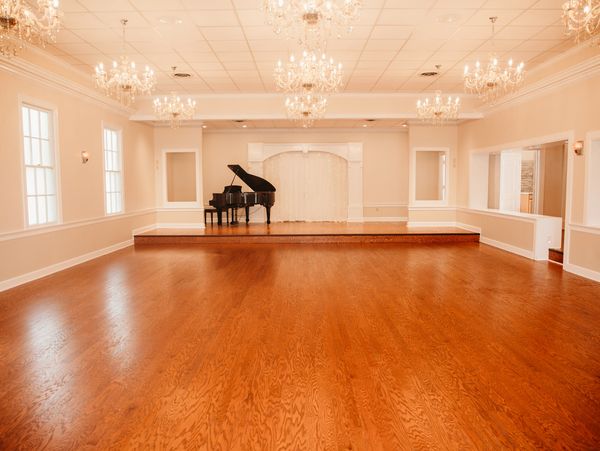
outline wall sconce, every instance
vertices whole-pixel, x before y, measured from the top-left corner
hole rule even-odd
[[[582,155],[584,147],[584,141],[580,140],[578,141],[576,141],[573,146],[574,153],[579,156]]]
[[[89,160],[89,154],[87,150],[83,150],[81,153],[81,156],[82,164],[86,164]]]

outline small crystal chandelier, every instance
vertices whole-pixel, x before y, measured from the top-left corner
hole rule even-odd
[[[478,60],[472,72],[467,64],[464,70],[464,84],[467,92],[476,94],[485,102],[493,102],[501,96],[515,91],[521,86],[524,81],[524,62],[514,65],[512,58],[508,61],[508,65],[504,68],[500,66],[498,58],[493,52],[489,58],[486,68]],[[495,33],[495,23],[498,17],[489,17],[492,24],[492,46]]]
[[[0,0],[0,54],[7,56],[14,56],[24,47],[25,42],[38,43],[44,46],[48,43],[54,42],[60,27],[59,0],[37,0],[37,14],[25,0]]]
[[[456,120],[458,116],[460,104],[460,99],[457,95],[456,97],[448,96],[444,101],[441,91],[437,90],[433,99],[426,98],[426,99],[417,101],[417,114],[418,118],[436,125],[442,125],[445,121],[452,120]]]
[[[327,98],[322,94],[310,91],[304,91],[298,94],[293,94],[286,96],[285,105],[288,117],[293,120],[300,121],[305,128],[312,126],[315,120],[323,117],[325,113],[327,104]]]
[[[300,44],[308,48],[316,48],[331,36],[341,37],[342,33],[351,31],[353,23],[357,20],[362,0],[263,0],[263,8],[265,12],[268,24],[272,26],[276,34],[284,34],[287,38],[297,39]]]
[[[168,121],[171,128],[178,128],[183,120],[191,119],[195,113],[196,101],[188,97],[184,102],[174,91],[168,96],[158,97],[154,99],[153,105],[155,114],[162,120]],[[173,67],[173,72],[175,72],[176,67]]]
[[[315,51],[304,50],[301,57],[298,59],[292,54],[285,66],[280,59],[275,67],[274,76],[277,88],[285,92],[298,92],[302,90],[314,91],[331,93],[337,91],[342,84],[342,63],[335,64],[333,58],[328,58],[326,54],[322,53],[320,58]]]
[[[156,78],[153,70],[146,66],[144,72],[139,75],[134,62],[129,60],[125,53],[125,30],[128,20],[122,18],[121,23],[123,27],[123,55],[118,63],[114,60],[108,73],[105,69],[103,62],[96,66],[95,71],[94,78],[96,86],[104,91],[107,96],[116,98],[120,102],[127,106],[135,102],[135,98],[138,93],[149,95],[153,91],[156,84]]]
[[[589,38],[594,38],[592,42],[600,45],[600,39],[597,38],[600,33],[600,0],[567,0],[562,7],[563,11],[562,15],[568,37],[574,34],[576,43]]]

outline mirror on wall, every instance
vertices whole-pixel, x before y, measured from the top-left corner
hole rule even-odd
[[[198,201],[197,194],[197,164],[195,151],[166,151],[164,159],[166,203],[193,203]]]
[[[448,155],[448,150],[433,150],[425,149],[425,150],[415,150],[415,201],[432,201],[443,202],[447,200]]]

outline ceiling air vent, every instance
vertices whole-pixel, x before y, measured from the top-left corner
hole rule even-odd
[[[190,73],[180,72],[175,72],[174,74],[173,72],[173,77],[176,78],[190,78],[191,76],[191,74]]]

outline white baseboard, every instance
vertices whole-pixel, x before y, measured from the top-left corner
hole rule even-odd
[[[528,250],[514,246],[485,237],[480,237],[480,242],[500,249],[509,252],[516,254],[520,256],[534,260],[535,258],[534,252],[532,250]]]
[[[403,222],[403,223],[408,221],[408,217],[403,216],[405,217],[363,217],[363,221],[362,222],[370,223],[377,222]]]
[[[157,223],[152,227],[153,229],[160,228],[185,229],[204,229],[206,224],[202,223]]]
[[[132,236],[135,236],[143,233],[149,231],[156,229],[156,224],[152,224],[150,225],[135,229],[132,232]]]
[[[423,222],[415,221],[409,221],[407,224],[408,227],[457,227],[457,223],[453,221],[446,222],[422,221]]]
[[[481,236],[481,228],[462,223],[456,223],[456,227],[461,228],[472,232],[479,233]]]
[[[63,261],[13,278],[2,281],[0,281],[0,291],[4,291],[17,286],[52,274],[105,255],[133,245],[133,239],[132,239],[109,246],[105,248],[90,252],[86,254]]]
[[[600,282],[600,272],[594,271],[593,270],[576,265],[568,263],[569,264],[563,264],[563,269],[568,272],[590,279],[597,282]]]

